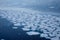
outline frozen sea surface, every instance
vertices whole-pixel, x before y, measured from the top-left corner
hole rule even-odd
[[[0,23],[4,25],[1,25],[1,29],[0,30],[1,30],[1,39],[4,39],[5,38],[6,40],[20,40],[20,39],[23,40],[26,39],[26,40],[36,40],[37,39],[37,40],[40,40],[41,39],[41,40],[47,40],[47,39],[51,39],[51,40],[60,40],[60,17],[59,14],[53,12],[41,12],[41,11],[36,11],[36,10],[27,9],[27,8],[13,8],[13,7],[7,7],[7,8],[6,7],[2,7],[0,9],[1,22]],[[7,23],[6,21],[8,21]],[[3,28],[3,31],[2,28]],[[26,28],[24,29],[24,28]],[[30,39],[30,38],[32,38]],[[6,20],[6,21],[5,20]],[[5,37],[6,37],[6,38]],[[42,39],[41,38],[42,38]],[[44,39],[45,38],[45,39]]]
[[[50,40],[48,39],[53,40],[60,40],[60,0],[0,0],[0,40]]]
[[[12,28],[14,27],[13,23],[12,23],[5,19],[0,17],[0,40],[43,40],[41,39],[46,40],[50,40],[45,38],[40,38],[40,36],[38,35],[34,36],[36,35],[32,36],[30,36],[26,34],[27,33],[20,28],[24,26],[18,26],[17,25],[18,29],[16,28]]]

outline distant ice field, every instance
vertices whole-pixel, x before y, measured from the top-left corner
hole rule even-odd
[[[25,26],[21,29],[24,31],[26,31],[27,35],[40,35],[40,37],[43,37],[48,38],[52,40],[60,40],[60,15],[56,13],[50,12],[43,12],[30,9],[25,8],[21,8],[7,7],[8,8],[4,7],[0,7],[0,16],[3,18],[5,18],[14,24],[16,27],[11,27],[14,29],[18,29],[17,26],[20,26],[22,25]]]

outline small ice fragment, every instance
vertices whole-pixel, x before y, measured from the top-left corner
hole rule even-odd
[[[22,23],[23,26],[27,24],[23,23]]]
[[[20,26],[20,23],[15,23],[14,26]]]
[[[6,39],[2,39],[0,40],[4,40]]]
[[[57,37],[53,38],[50,39],[52,40],[59,40],[59,38]]]
[[[50,7],[48,8],[56,8],[52,6]]]
[[[33,31],[28,31],[30,32],[25,32],[29,35],[39,35],[41,33]]]
[[[27,28],[22,28],[22,30],[27,31],[31,30]]]
[[[18,29],[18,27],[11,27],[14,29]]]
[[[48,37],[48,35],[46,34],[41,34],[40,37]]]

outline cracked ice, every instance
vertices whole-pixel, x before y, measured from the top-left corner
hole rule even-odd
[[[20,26],[23,25],[24,27],[22,29],[24,32],[25,30],[28,35],[40,35],[40,37],[43,37],[48,38],[52,40],[60,40],[60,17],[53,15],[47,14],[49,15],[42,13],[44,12],[41,12],[29,9],[23,8],[18,9],[20,8],[13,9],[15,8],[5,8],[1,9],[0,7],[0,16],[3,18],[5,18],[11,22],[16,26]],[[17,29],[17,27],[13,27],[13,29]]]

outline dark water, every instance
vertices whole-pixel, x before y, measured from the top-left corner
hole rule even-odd
[[[39,35],[29,36],[21,29],[23,26],[21,26],[17,29],[15,30],[11,28],[14,26],[11,22],[10,22],[7,20],[0,17],[0,39],[11,40],[49,40],[51,39],[41,38]]]

